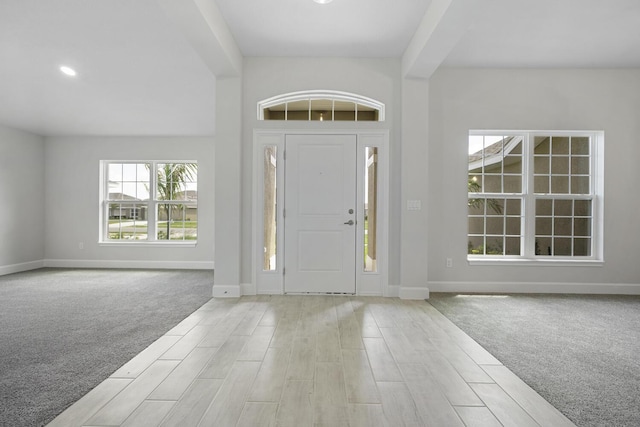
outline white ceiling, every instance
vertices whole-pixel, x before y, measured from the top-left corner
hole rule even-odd
[[[202,47],[194,45],[194,35],[185,30],[192,19],[194,28],[207,28],[186,11],[179,26],[173,14],[181,4],[168,0],[0,0],[0,123],[45,135],[209,135],[215,132],[215,79],[211,57],[203,58]],[[415,63],[428,62],[454,67],[640,67],[640,0],[336,0],[325,6],[306,0],[180,0],[192,10],[215,9],[223,18],[222,22],[244,56],[283,56],[406,57],[409,48],[431,34],[450,37],[449,45],[440,41],[438,46],[417,43]],[[440,18],[436,11],[450,3],[458,5],[454,19],[440,20],[451,27],[460,22],[471,23],[430,34]],[[61,63],[75,67],[79,74],[74,80],[57,71]],[[426,58],[436,52],[442,57]]]
[[[245,56],[303,56],[378,57],[401,57],[404,51],[430,4],[431,0],[334,0],[331,4],[322,5],[310,0],[217,0],[218,5],[240,49]]]
[[[444,62],[444,66],[485,67],[580,68],[618,68],[640,67],[640,0],[482,0],[482,7],[472,25]]]
[[[154,0],[0,0],[0,123],[46,135],[94,134],[103,135],[183,135],[212,134],[214,129],[215,78],[176,28],[172,25]],[[78,76],[72,79],[60,73],[58,67],[63,64],[76,68]]]

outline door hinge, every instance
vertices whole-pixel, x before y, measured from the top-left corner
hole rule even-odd
[[[286,209],[283,209],[283,218],[286,218]]]
[[[287,150],[283,151],[283,159],[286,160],[286,151]]]
[[[283,277],[285,274],[285,270],[286,270],[283,266]]]

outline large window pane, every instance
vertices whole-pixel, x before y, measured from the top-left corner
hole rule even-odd
[[[136,203],[109,203],[107,206],[107,215],[108,219],[107,232],[107,236],[109,240],[147,240],[147,205]]]
[[[536,239],[536,255],[559,256],[591,256],[592,221],[590,216],[591,208],[591,201],[587,200],[557,199],[537,199],[536,204],[535,235]]]
[[[468,234],[468,254],[475,255],[520,255],[522,234],[521,199],[505,199],[481,197],[469,199]]]
[[[193,204],[161,203],[158,206],[156,228],[157,236],[157,240],[197,240],[197,205]]]

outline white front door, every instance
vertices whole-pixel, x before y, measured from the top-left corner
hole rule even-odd
[[[355,293],[356,239],[356,157],[357,147],[355,135],[287,135],[285,140],[286,158],[285,175],[285,265],[284,287],[286,293]]]

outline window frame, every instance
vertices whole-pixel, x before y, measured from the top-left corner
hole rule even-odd
[[[158,209],[161,204],[185,204],[183,200],[162,200],[158,199],[157,178],[157,169],[159,165],[168,164],[198,164],[197,160],[100,160],[100,202],[99,225],[99,234],[98,245],[103,246],[151,246],[166,247],[170,246],[193,247],[197,246],[197,230],[195,240],[166,240],[157,238]],[[145,200],[125,200],[109,199],[109,164],[144,164],[149,165],[149,198]],[[109,204],[120,203],[127,205],[138,205],[146,209],[147,217],[147,239],[109,239],[109,232]],[[195,204],[198,210],[198,200],[196,199]],[[195,184],[198,184],[197,174]],[[196,224],[196,231],[200,226]],[[127,209],[135,209],[133,207]]]
[[[476,255],[467,253],[467,261],[469,265],[530,265],[563,266],[602,266],[604,262],[603,227],[604,199],[604,131],[554,131],[532,130],[469,130],[468,136],[523,136],[522,161],[522,193],[477,193],[467,192],[467,206],[469,200],[482,194],[481,198],[522,198],[521,246],[520,255]],[[558,193],[534,193],[534,138],[543,137],[589,137],[590,145],[589,159],[590,175],[590,192],[586,194]],[[536,232],[535,228],[536,214],[536,201],[540,199],[583,200],[587,199],[592,201],[591,210],[591,254],[586,256],[535,255]],[[465,240],[469,241],[469,212],[467,207]],[[469,172],[468,167],[466,172],[468,180]]]
[[[330,101],[332,104],[330,119],[325,121],[329,122],[363,122],[358,120],[358,106],[369,108],[377,112],[377,119],[372,122],[385,122],[385,104],[377,100],[353,93],[331,90],[307,90],[282,94],[262,100],[257,103],[257,118],[260,122],[266,120],[264,112],[265,110],[276,106],[285,105],[285,109],[284,120],[278,121],[290,121],[287,117],[287,105],[291,103],[304,102],[308,103],[308,121],[322,121],[322,119],[316,120],[312,118],[313,109],[312,104],[315,101]],[[355,112],[354,120],[334,120],[335,114],[335,102],[340,102],[353,103],[355,108]]]

